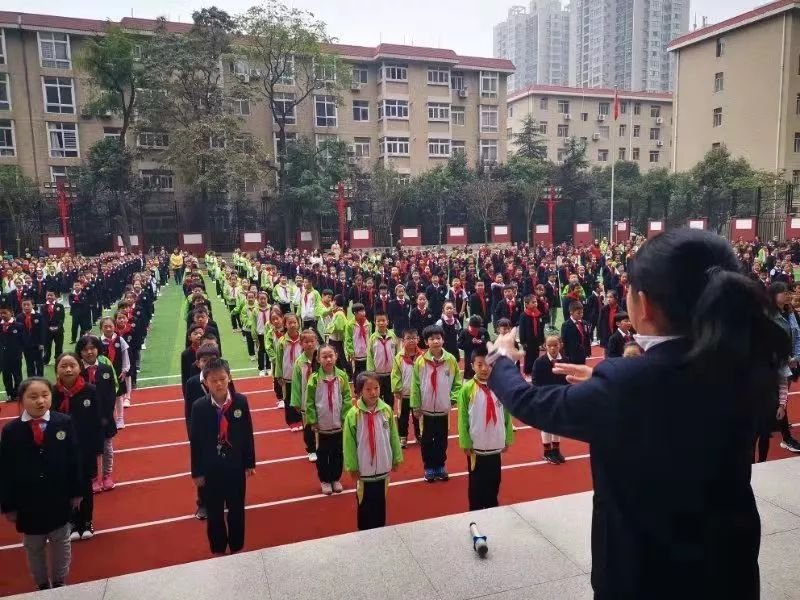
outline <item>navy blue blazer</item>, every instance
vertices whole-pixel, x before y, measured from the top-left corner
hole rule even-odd
[[[681,339],[661,343],[639,358],[607,359],[596,367],[590,380],[577,385],[532,387],[521,377],[518,367],[507,357],[496,360],[488,385],[513,416],[538,429],[589,443],[594,490],[592,537],[593,566],[592,581],[596,599],[631,600],[637,599],[714,598],[756,599],[759,594],[758,556],[760,540],[760,521],[750,483],[756,406],[776,384],[769,372],[758,373],[763,385],[750,384],[752,373],[710,375],[685,364],[689,343]]]

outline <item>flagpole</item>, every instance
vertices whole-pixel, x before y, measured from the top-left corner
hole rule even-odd
[[[613,124],[611,134],[612,143],[611,156],[612,163],[611,170],[610,210],[610,238],[611,244],[613,247],[615,241],[614,210],[615,188],[615,175],[616,153],[616,131],[614,131],[618,117],[618,93],[615,85],[615,90],[613,112]]]

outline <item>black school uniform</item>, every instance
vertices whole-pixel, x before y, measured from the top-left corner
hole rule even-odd
[[[435,323],[435,319],[430,311],[420,312],[418,308],[414,308],[410,313],[409,320],[410,327],[416,330],[419,338],[419,345],[422,349],[426,347],[422,334],[425,328]]]
[[[600,310],[597,325],[598,336],[600,343],[603,348],[607,348],[608,341],[613,333],[617,331],[617,325],[611,315],[611,305],[604,305]],[[617,313],[622,310],[618,304],[616,308]]]
[[[409,315],[411,304],[407,297],[401,302],[396,299],[390,301],[389,306],[388,313],[390,325],[393,329],[395,334],[401,339],[404,331],[411,328]]]
[[[14,320],[7,322],[0,322],[0,365],[2,369],[2,377],[7,396],[7,401],[11,401],[16,399],[17,390],[22,380],[23,333],[21,325]]]
[[[546,353],[536,359],[533,364],[532,373],[532,381],[535,386],[556,385],[567,385],[566,375],[555,375],[552,370],[556,362],[563,362],[563,360],[551,360]]]
[[[43,354],[44,338],[43,321],[40,315],[34,311],[29,317],[22,313],[18,314],[16,319],[21,328],[22,350],[26,365],[26,371],[28,377],[43,375],[44,367]]]
[[[591,342],[588,334],[589,330],[588,324],[582,320],[577,324],[570,318],[562,323],[561,336],[564,347],[562,353],[566,363],[585,365],[587,357],[591,356]]]
[[[625,345],[629,342],[634,341],[632,333],[625,334],[621,329],[617,329],[609,339],[606,348],[606,358],[611,358],[623,356]]]
[[[121,394],[120,383],[112,367],[98,360],[94,365],[88,366],[82,363],[81,374],[88,383],[95,386],[97,401],[99,405],[101,425],[105,439],[114,438],[117,431],[114,415],[116,397]]]
[[[448,291],[446,286],[440,283],[440,284],[436,286],[432,285],[428,286],[425,292],[428,302],[429,310],[435,315],[439,315],[442,313],[444,304],[447,300]]]
[[[500,319],[505,318],[511,322],[511,326],[514,327],[518,325],[522,306],[519,298],[515,298],[510,302],[503,298],[503,300],[495,305],[493,314],[495,327]]]
[[[482,327],[473,332],[469,327],[462,329],[459,335],[459,348],[464,351],[464,380],[468,380],[474,378],[474,372],[471,357],[473,351],[480,349],[486,351],[490,338],[487,329]]]
[[[540,349],[544,341],[544,318],[540,312],[534,316],[527,313],[527,311],[523,311],[520,316],[518,332],[519,336],[519,340],[525,352],[523,364],[523,373],[529,376],[532,372],[534,362],[539,357]]]
[[[190,439],[191,453],[191,473],[193,478],[205,477],[204,494],[208,514],[207,532],[212,553],[224,553],[227,547],[232,553],[241,550],[244,544],[245,516],[246,469],[255,469],[255,454],[252,422],[246,396],[237,393],[229,394],[232,403],[223,415],[209,394],[196,401],[192,406]],[[223,418],[228,424],[228,442],[220,439],[220,428]],[[226,507],[228,511],[226,528],[224,511]]]
[[[184,397],[186,397],[186,386],[189,379],[193,376],[197,374],[198,369],[195,365],[196,359],[196,348],[191,345],[181,353],[181,381]],[[191,409],[191,404],[187,408],[187,416]],[[192,366],[195,366],[194,372]]]
[[[69,294],[70,311],[72,319],[71,332],[71,343],[75,343],[79,332],[82,336],[91,329],[91,316],[88,296],[85,290],[80,290],[77,294],[72,290]]]
[[[84,496],[85,484],[75,428],[69,416],[50,410],[41,447],[35,443],[30,422],[23,422],[21,416],[6,424],[0,437],[0,508],[3,513],[17,512],[15,527],[18,532],[30,535],[43,535],[66,525],[72,517],[71,499]]]
[[[444,343],[443,346],[446,351],[454,356],[457,362],[460,360],[460,354],[459,337],[462,327],[458,319],[454,317],[454,320],[452,324],[448,324],[444,318],[440,319],[437,324],[441,326],[444,333],[443,339]]]
[[[484,294],[482,298],[476,292],[470,296],[469,307],[470,315],[472,316],[476,315],[481,317],[483,321],[483,326],[488,327],[491,315],[491,301],[489,297]]]
[[[589,324],[590,332],[590,339],[593,339],[595,331],[598,325],[601,309],[603,305],[602,297],[594,292],[591,292],[587,294],[584,311],[584,320]]]
[[[45,364],[49,364],[52,355],[53,346],[55,346],[55,351],[54,356],[58,356],[63,352],[64,332],[64,320],[65,316],[64,307],[59,301],[52,304],[44,304],[41,309],[41,316],[44,335],[44,354],[43,359]]]

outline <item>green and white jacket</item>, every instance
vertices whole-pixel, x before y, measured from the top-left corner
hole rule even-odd
[[[392,468],[402,463],[403,458],[396,421],[391,408],[379,399],[376,406],[371,412],[360,398],[356,404],[345,416],[343,436],[344,469],[350,472],[358,472],[361,480],[369,481],[386,479]],[[374,438],[374,454],[370,440],[370,430]],[[368,427],[371,419],[374,426]]]

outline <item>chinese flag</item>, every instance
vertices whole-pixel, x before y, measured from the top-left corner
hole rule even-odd
[[[615,121],[618,120],[619,115],[620,111],[620,104],[619,99],[618,90],[615,89],[614,103],[613,110],[613,116]]]

